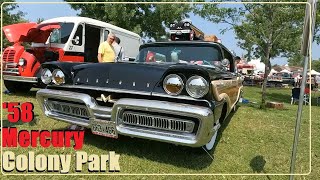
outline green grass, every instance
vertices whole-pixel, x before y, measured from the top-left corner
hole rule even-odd
[[[213,161],[203,150],[146,140],[121,136],[118,140],[110,139],[93,135],[89,132],[85,134],[85,140],[83,150],[90,154],[107,154],[108,151],[114,151],[120,155],[120,161],[121,173],[139,174],[144,173],[152,174],[157,173],[164,174],[171,173],[178,174],[182,173],[211,174],[221,173],[225,174],[232,173],[242,174],[255,173],[270,174],[289,173],[291,152],[297,109],[298,105],[290,105],[291,89],[286,89],[268,88],[268,100],[272,101],[285,102],[285,110],[277,110],[273,109],[261,110],[258,108],[261,97],[260,88],[254,87],[244,87],[244,98],[258,104],[241,104],[235,113],[232,113],[223,126],[218,137],[218,143],[214,151],[210,152],[214,157]],[[29,94],[7,95],[3,94],[3,101],[18,102],[22,102],[29,101],[34,103],[35,107],[35,114],[36,118],[33,122],[24,124],[11,124],[6,121],[6,113],[2,114],[4,127],[10,126],[14,126],[20,129],[53,130],[66,128],[68,124],[48,118],[42,113],[38,104],[35,98],[36,90],[32,90]],[[299,176],[295,179],[318,179],[320,172],[320,139],[320,124],[319,120],[320,114],[320,106],[315,106],[315,97],[320,96],[319,92],[313,95],[312,118],[312,173],[308,176]],[[309,173],[309,110],[308,106],[304,106],[298,150],[296,169],[296,173]],[[74,148],[52,148],[44,149],[39,147],[34,149],[28,148],[4,148],[4,150],[9,150],[13,151],[17,154],[27,154],[28,151],[33,151],[37,154],[75,154]],[[226,179],[288,179],[288,176],[228,176],[216,176],[213,178]],[[171,179],[175,178],[192,179],[208,179],[208,176],[180,176],[176,177],[156,176],[135,176],[135,178],[144,179]],[[23,179],[26,177],[7,176],[13,179]],[[125,179],[132,179],[132,176],[120,176]],[[53,176],[54,179],[60,179],[65,176]],[[81,177],[68,176],[69,179],[77,179]],[[108,176],[108,178],[114,179],[119,178],[118,176]],[[101,176],[89,177],[95,179],[102,178]],[[80,178],[89,178],[87,175]],[[75,168],[71,166],[71,171]],[[81,173],[87,173],[86,170]]]

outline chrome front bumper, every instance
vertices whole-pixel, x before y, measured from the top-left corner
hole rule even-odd
[[[3,75],[3,79],[5,80],[12,81],[24,82],[33,83],[38,83],[38,78],[36,77],[29,77],[19,76],[7,75]]]
[[[134,99],[125,98],[117,100],[112,107],[98,105],[95,99],[86,94],[67,91],[44,89],[37,91],[37,99],[43,111],[47,116],[58,120],[77,125],[90,128],[93,121],[97,119],[114,122],[118,134],[128,136],[154,140],[194,147],[199,147],[205,145],[211,138],[215,131],[213,128],[214,124],[214,116],[212,111],[208,108],[186,104],[152,100]],[[140,120],[138,116],[143,116]],[[166,119],[163,117],[171,117]],[[180,118],[185,116],[185,119]],[[136,121],[138,117],[139,122]]]

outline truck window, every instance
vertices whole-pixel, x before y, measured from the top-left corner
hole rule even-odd
[[[59,29],[54,29],[51,34],[50,39],[50,43],[58,43],[65,44],[68,40],[73,29],[74,25],[74,23],[60,23],[61,28]]]
[[[228,51],[224,48],[223,47],[224,58],[228,59],[230,63],[229,71],[234,72],[235,70],[235,69],[234,66],[235,68],[234,62],[233,55]]]
[[[81,25],[79,25],[75,34],[72,41],[72,44],[79,46],[83,45],[82,44],[83,30],[83,26]]]

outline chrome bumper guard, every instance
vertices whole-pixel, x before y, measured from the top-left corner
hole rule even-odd
[[[42,89],[37,92],[37,99],[41,106],[44,113],[49,117],[69,123],[90,128],[94,119],[110,121],[116,123],[116,129],[118,134],[123,135],[177,144],[194,147],[199,147],[207,143],[214,133],[213,125],[214,121],[213,113],[209,108],[184,104],[153,100],[133,99],[126,98],[120,99],[111,107],[99,106],[94,98],[86,94],[66,91],[45,89]]]
[[[14,81],[23,82],[34,83],[38,83],[38,78],[36,77],[31,77],[17,76],[7,75],[3,75],[3,79],[5,80]],[[3,73],[6,73],[6,71],[3,71]]]

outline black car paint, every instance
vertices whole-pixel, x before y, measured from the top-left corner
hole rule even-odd
[[[66,74],[66,85],[78,85],[102,88],[111,88],[132,91],[140,91],[150,95],[155,94],[160,94],[167,95],[163,88],[163,79],[170,74],[179,74],[183,79],[185,84],[188,78],[194,75],[199,75],[205,78],[209,83],[213,80],[224,79],[230,79],[234,78],[234,74],[223,70],[217,67],[210,67],[198,65],[179,63],[174,64],[162,63],[144,63],[130,62],[108,63],[80,63],[58,62],[50,62],[42,64],[42,68],[47,68],[52,71],[57,68],[61,69]],[[213,46],[221,48],[222,44],[199,41],[187,42],[165,42],[144,44],[140,46],[140,50],[143,48],[153,46],[165,46],[177,44],[182,45]],[[211,89],[208,94],[201,99],[206,99],[207,101],[212,102],[213,96],[212,98]],[[181,95],[189,96],[188,95],[185,89],[184,89]]]

